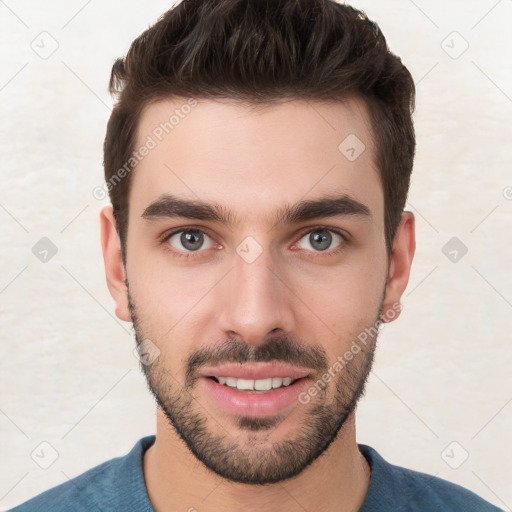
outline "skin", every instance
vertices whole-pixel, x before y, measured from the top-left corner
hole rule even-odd
[[[188,356],[206,347],[212,355],[225,340],[236,340],[254,352],[273,336],[287,336],[308,350],[321,349],[330,365],[349,349],[356,336],[393,308],[397,319],[396,306],[407,285],[415,247],[414,215],[405,211],[395,237],[391,257],[387,258],[384,235],[384,200],[367,109],[363,101],[351,98],[337,103],[295,100],[255,110],[237,102],[202,100],[132,171],[126,269],[123,263],[111,205],[104,208],[100,215],[102,244],[108,289],[116,302],[116,316],[135,325],[138,341],[149,337],[161,352],[158,359],[144,371],[156,380],[169,401],[190,398],[188,410],[203,420],[208,434],[239,446],[251,464],[282,440],[296,440],[299,428],[312,428],[308,419],[315,404],[333,405],[339,392],[354,392],[350,387],[335,387],[343,380],[343,371],[307,404],[294,403],[281,414],[271,429],[245,429],[236,416],[220,409],[197,383],[184,394]],[[324,453],[295,476],[264,486],[231,481],[201,464],[158,407],[156,442],[146,453],[142,464],[149,496],[158,512],[175,510],[222,511],[297,511],[299,503],[303,510],[357,511],[364,501],[370,481],[369,468],[356,443],[355,416],[353,409]],[[355,216],[320,218],[295,224],[274,224],[271,215],[284,205],[344,192],[369,207],[371,220]],[[186,199],[219,203],[235,213],[237,221],[230,227],[214,221],[162,218],[151,222],[141,217],[144,209],[164,192]],[[168,119],[187,100],[175,98],[147,106],[140,119],[136,147],[140,147],[158,124]],[[176,254],[188,254],[177,237],[162,244],[158,239],[172,228],[199,227],[208,235],[205,247],[187,259]],[[322,225],[348,235],[347,240],[333,239],[332,248],[320,252],[308,243],[308,235]],[[366,149],[355,161],[349,161],[337,147],[351,133],[365,143]],[[260,256],[250,264],[235,251],[246,236],[252,236],[262,248]],[[372,357],[373,347],[355,356],[351,367],[355,371]],[[166,375],[168,387],[161,383]]]

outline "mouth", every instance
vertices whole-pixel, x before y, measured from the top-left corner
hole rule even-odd
[[[266,417],[277,414],[297,405],[299,394],[309,386],[311,379],[309,370],[282,364],[254,363],[248,363],[241,365],[225,365],[202,370],[200,377],[201,388],[213,402],[225,412],[237,416]]]
[[[271,391],[292,385],[299,379],[293,379],[290,377],[271,377],[263,379],[244,379],[232,377],[216,376],[209,377],[209,378],[220,384],[243,392],[252,393],[267,393]]]

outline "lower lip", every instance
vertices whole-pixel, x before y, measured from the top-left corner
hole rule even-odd
[[[288,386],[279,388],[263,393],[259,392],[241,391],[231,387],[221,384],[210,378],[203,377],[199,380],[202,381],[208,394],[228,413],[238,416],[265,417],[274,415],[282,411],[296,402],[300,393],[306,389],[309,383],[309,378],[305,377],[297,380]]]

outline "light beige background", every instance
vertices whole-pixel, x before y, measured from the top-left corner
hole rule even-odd
[[[134,355],[131,325],[118,320],[105,281],[99,236],[98,213],[108,200],[95,200],[91,191],[102,183],[102,143],[111,106],[107,85],[112,61],[127,51],[130,41],[172,5],[165,1],[137,2],[86,0],[62,1],[8,0],[0,2],[0,130],[2,155],[0,169],[0,270],[0,429],[1,435],[0,510],[5,510],[112,457],[125,454],[140,437],[154,432],[155,409]],[[463,485],[508,511],[512,505],[512,403],[510,334],[512,311],[511,239],[512,225],[511,119],[512,113],[512,1],[354,1],[380,24],[392,49],[402,57],[417,83],[417,156],[407,208],[417,215],[417,251],[409,286],[403,298],[404,315],[382,331],[374,370],[358,412],[358,441],[375,447],[390,462],[433,474]],[[44,264],[32,252],[32,247],[45,235],[59,248],[57,254]],[[454,235],[468,248],[467,254],[454,263],[441,250]],[[54,449],[59,457],[48,469],[41,469],[30,456],[43,453],[48,464]],[[45,59],[36,54],[49,50],[58,43],[56,51]]]

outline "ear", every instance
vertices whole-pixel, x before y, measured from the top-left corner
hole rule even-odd
[[[415,235],[415,218],[413,212],[403,212],[400,223],[397,229],[394,240],[392,253],[390,259],[388,275],[388,280],[386,285],[384,302],[381,315],[381,320],[385,323],[395,320],[400,314],[401,310],[400,303],[400,299],[405,290],[408,283],[412,262],[414,255],[416,246]]]
[[[132,321],[128,303],[128,290],[125,283],[125,270],[122,259],[121,246],[119,237],[116,228],[116,223],[112,206],[108,205],[103,208],[100,213],[101,242],[103,254],[107,284],[110,293],[116,303],[116,308],[115,313],[118,318],[124,321],[128,322]]]

